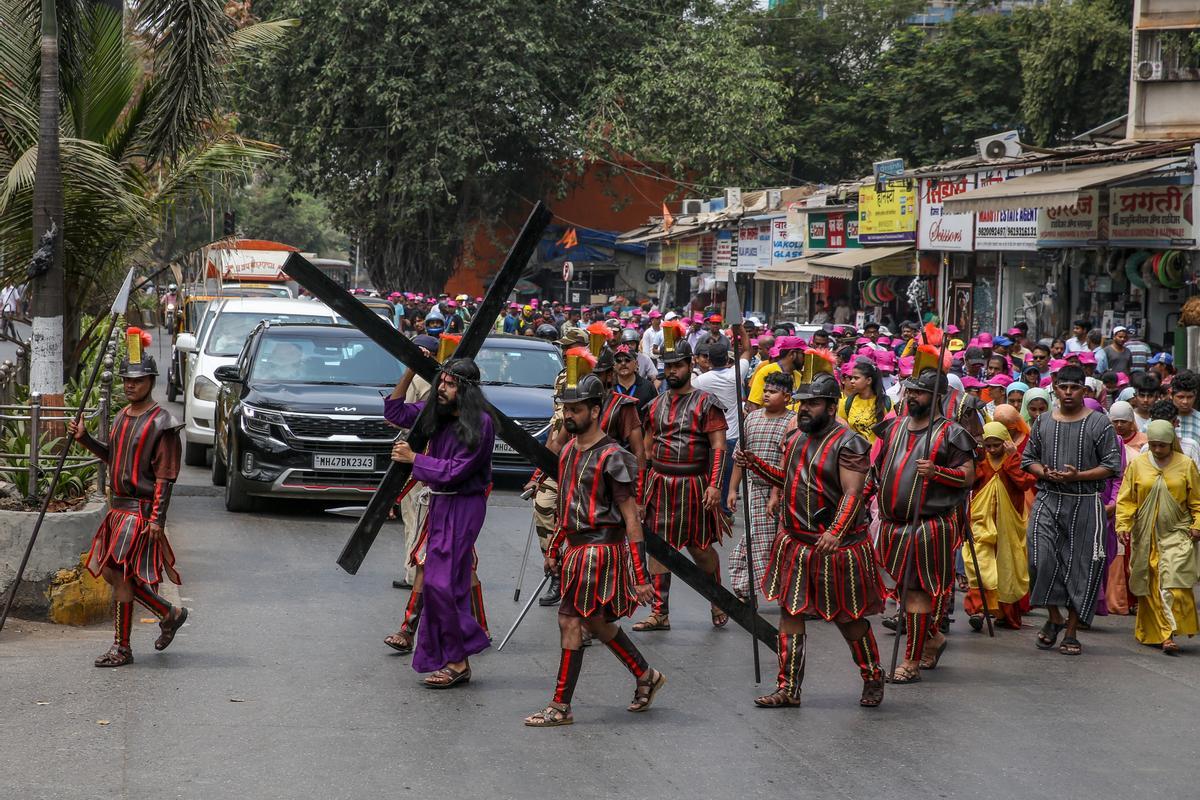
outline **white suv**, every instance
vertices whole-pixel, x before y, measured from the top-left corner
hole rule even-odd
[[[189,350],[184,399],[185,433],[184,462],[190,466],[205,466],[208,448],[213,445],[215,406],[220,385],[213,374],[219,366],[235,363],[249,334],[262,321],[302,323],[331,323],[335,321],[335,313],[323,304],[308,300],[258,297],[237,297],[213,302],[219,305],[208,313],[214,314],[201,329],[198,340],[185,349]]]

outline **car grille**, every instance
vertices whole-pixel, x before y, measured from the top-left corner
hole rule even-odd
[[[373,417],[358,419],[302,415],[285,413],[283,416],[291,433],[297,437],[313,439],[324,439],[336,435],[355,435],[364,439],[391,440],[395,438],[398,430],[381,418]]]
[[[532,435],[536,434],[547,426],[550,422],[550,418],[517,418],[512,420],[521,426],[524,430]]]
[[[324,471],[305,471],[291,473],[283,482],[283,486],[294,487],[316,486],[334,488],[351,488],[369,490],[376,490],[382,479],[383,473],[367,473],[355,474],[342,472]]]

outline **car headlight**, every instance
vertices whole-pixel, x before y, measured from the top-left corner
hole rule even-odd
[[[194,383],[193,396],[200,400],[211,402],[216,402],[218,395],[218,385],[205,376],[202,375],[197,377]]]
[[[265,435],[271,435],[271,425],[284,426],[285,422],[281,414],[248,405],[242,405],[242,424],[245,431]]]

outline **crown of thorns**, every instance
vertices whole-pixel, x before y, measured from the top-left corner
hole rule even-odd
[[[480,380],[468,377],[457,372],[448,364],[442,364],[437,371],[441,374],[454,378],[456,382],[468,384],[474,386],[479,386]]]

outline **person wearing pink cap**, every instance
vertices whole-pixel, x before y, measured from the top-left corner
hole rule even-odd
[[[798,390],[800,383],[800,375],[796,367],[805,350],[798,336],[780,336],[776,341],[775,346],[771,351],[772,362],[760,367],[753,376],[747,398],[747,407],[752,408],[763,407],[763,394],[766,376],[776,372],[791,373],[793,380],[794,390]]]
[[[1007,336],[1012,342],[1009,348],[1009,354],[1016,363],[1026,363],[1030,361],[1032,356],[1032,351],[1025,346],[1026,334],[1022,328],[1014,326],[1007,331]]]
[[[663,345],[662,314],[656,308],[647,314],[650,324],[643,333],[639,347],[641,353],[654,360],[655,364],[661,373],[662,368],[661,353]]]
[[[877,440],[875,428],[892,411],[892,403],[885,390],[883,375],[875,360],[860,356],[848,365],[851,369],[845,385],[845,396],[837,405],[836,415],[871,445]],[[880,351],[877,356],[891,355]]]

